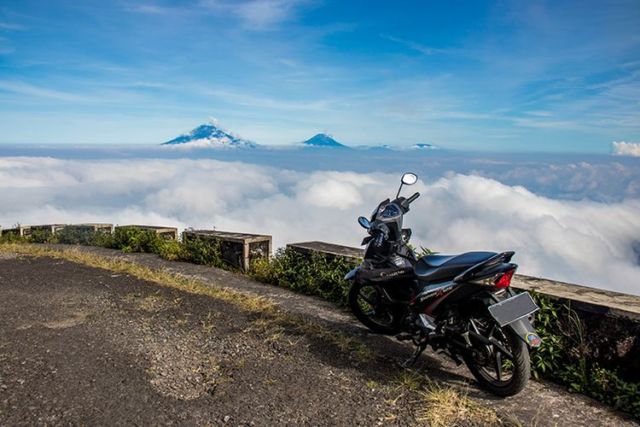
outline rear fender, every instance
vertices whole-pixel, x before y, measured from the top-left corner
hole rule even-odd
[[[542,341],[529,319],[525,317],[504,326],[504,328],[511,328],[521,341],[522,340],[529,348],[536,348],[540,346]],[[464,305],[464,309],[471,313],[485,313],[489,315],[487,307],[492,304],[500,300],[492,293],[488,291],[483,292],[479,292],[474,298],[472,298]],[[508,291],[510,296],[512,294]]]

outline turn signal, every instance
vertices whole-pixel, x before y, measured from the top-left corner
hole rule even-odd
[[[497,288],[501,289],[506,288],[510,286],[511,280],[515,272],[515,269],[511,269],[501,275],[494,283]]]

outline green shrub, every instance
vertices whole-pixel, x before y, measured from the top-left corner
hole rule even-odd
[[[19,236],[18,234],[9,232],[4,232],[0,238],[0,243],[25,243],[28,241],[23,237]]]
[[[30,234],[26,238],[27,241],[31,243],[56,243],[57,241],[56,237],[50,230],[40,229],[32,229]]]
[[[222,266],[219,254],[219,244],[206,244],[198,239],[193,239],[183,243],[171,239],[167,239],[151,230],[146,230],[136,227],[117,227],[112,235],[96,235],[92,241],[95,245],[115,249],[121,250],[126,253],[140,252],[147,253],[153,253],[158,255],[165,259],[173,261],[186,261],[201,264]]]
[[[113,234],[77,227],[68,227],[55,234],[56,242],[67,244],[75,244],[96,246],[120,250],[126,253],[142,252],[156,254],[165,259],[173,261],[184,261],[223,268],[232,268],[222,261],[220,247],[220,241],[216,239],[209,239],[191,238],[183,243],[158,235],[155,231],[142,229],[138,227],[131,226],[129,227],[117,227]],[[28,240],[28,241],[39,242],[47,239],[39,237],[37,240]],[[10,241],[13,237],[6,237],[5,240]],[[48,239],[49,243],[54,239]]]
[[[532,296],[536,301],[540,309],[535,316],[535,328],[542,340],[542,344],[531,356],[532,372],[533,376],[537,379],[541,377],[550,375],[558,370],[562,361],[564,340],[562,339],[561,330],[559,326],[559,311],[563,309],[553,302],[547,297],[531,291]]]
[[[113,233],[103,232],[94,232],[91,236],[87,245],[92,246],[97,246],[107,248],[112,248],[115,246],[114,237]]]
[[[611,370],[600,367],[597,363],[591,363],[585,358],[579,358],[574,365],[568,363],[563,366],[559,373],[559,377],[562,383],[568,385],[571,391],[584,394],[609,405],[617,409],[631,414],[640,419],[640,384],[628,382],[620,378],[616,372]]]
[[[303,254],[293,250],[280,248],[276,253],[272,260],[259,260],[253,263],[250,274],[258,280],[293,290],[305,294],[318,296],[341,305],[346,305],[346,299],[350,284],[343,279],[346,273],[356,266],[356,263],[348,261],[341,257],[329,257],[319,253]]]
[[[111,234],[103,230],[95,230],[91,227],[79,226],[67,226],[55,234],[57,243],[66,244],[72,244],[90,246],[97,246],[110,247],[112,244],[113,238]]]
[[[90,229],[83,229],[72,227],[66,227],[56,233],[58,243],[65,244],[76,244],[89,245],[91,240],[91,235],[94,231]]]
[[[213,238],[206,238],[192,237],[187,239],[182,243],[183,251],[181,260],[198,264],[230,269],[232,267],[223,261],[221,253],[220,240]]]
[[[170,240],[162,239],[162,241],[157,243],[154,248],[156,254],[157,254],[161,257],[170,261],[188,261],[188,255],[186,252],[186,248],[179,242],[175,240]]]
[[[136,227],[117,227],[114,232],[111,247],[115,249],[119,249],[125,252],[137,252],[156,253],[161,243],[161,237],[157,235],[154,231],[146,230]]]
[[[571,391],[581,393],[640,418],[640,383],[626,381],[620,377],[616,371],[604,368],[587,356],[587,344],[584,334],[584,324],[569,304],[552,300],[548,297],[532,292],[534,298],[541,308],[536,314],[535,328],[543,340],[541,347],[531,353],[532,372],[535,378],[543,377],[567,386]]]

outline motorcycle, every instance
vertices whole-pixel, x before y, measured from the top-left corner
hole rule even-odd
[[[399,341],[411,340],[416,350],[405,366],[412,366],[429,344],[436,352],[444,353],[459,365],[464,362],[482,387],[496,395],[505,397],[517,394],[524,388],[530,378],[530,362],[529,349],[539,347],[542,341],[532,325],[533,314],[539,309],[528,292],[516,293],[510,289],[511,280],[518,266],[510,262],[515,252],[469,252],[457,255],[428,254],[418,258],[409,244],[411,229],[403,227],[403,216],[410,211],[410,205],[421,195],[417,192],[407,198],[400,196],[403,186],[416,184],[418,177],[412,173],[404,173],[395,199],[381,201],[369,218],[359,217],[358,222],[369,234],[361,243],[366,246],[362,263],[346,275],[344,279],[352,282],[348,296],[349,306],[358,320],[375,333],[395,336]]]

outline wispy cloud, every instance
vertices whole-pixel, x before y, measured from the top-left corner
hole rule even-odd
[[[243,0],[239,1],[231,0],[201,0],[193,5],[169,6],[154,3],[132,4],[125,6],[125,10],[131,12],[152,15],[182,15],[211,14],[223,17],[231,17],[239,21],[244,29],[252,31],[262,31],[276,29],[279,25],[291,21],[297,16],[298,8],[309,1],[305,0]]]
[[[0,80],[0,91],[4,91],[25,96],[50,99],[60,101],[85,101],[89,99],[88,97],[68,92],[46,88],[19,81],[4,81]]]
[[[256,30],[266,30],[271,29],[280,24],[291,20],[296,16],[297,8],[305,1],[297,0],[250,0],[250,1],[239,3],[232,7],[232,11],[241,19],[246,28]]]
[[[274,98],[254,95],[249,92],[234,91],[229,89],[215,88],[200,88],[197,92],[218,98],[232,104],[251,107],[260,108],[285,110],[326,111],[336,102],[327,99],[315,100],[288,100],[280,98]]]
[[[163,15],[172,14],[178,11],[178,8],[168,7],[158,5],[154,4],[133,4],[124,6],[126,11],[144,14],[157,15]]]
[[[381,34],[379,35],[382,39],[394,42],[412,50],[420,53],[426,55],[439,54],[448,53],[446,54],[455,53],[461,53],[461,50],[449,49],[436,48],[414,41],[408,40],[390,35],[386,34]]]
[[[0,22],[0,30],[17,31],[21,31],[28,30],[26,29],[28,28],[23,25],[17,23],[7,22]]]

